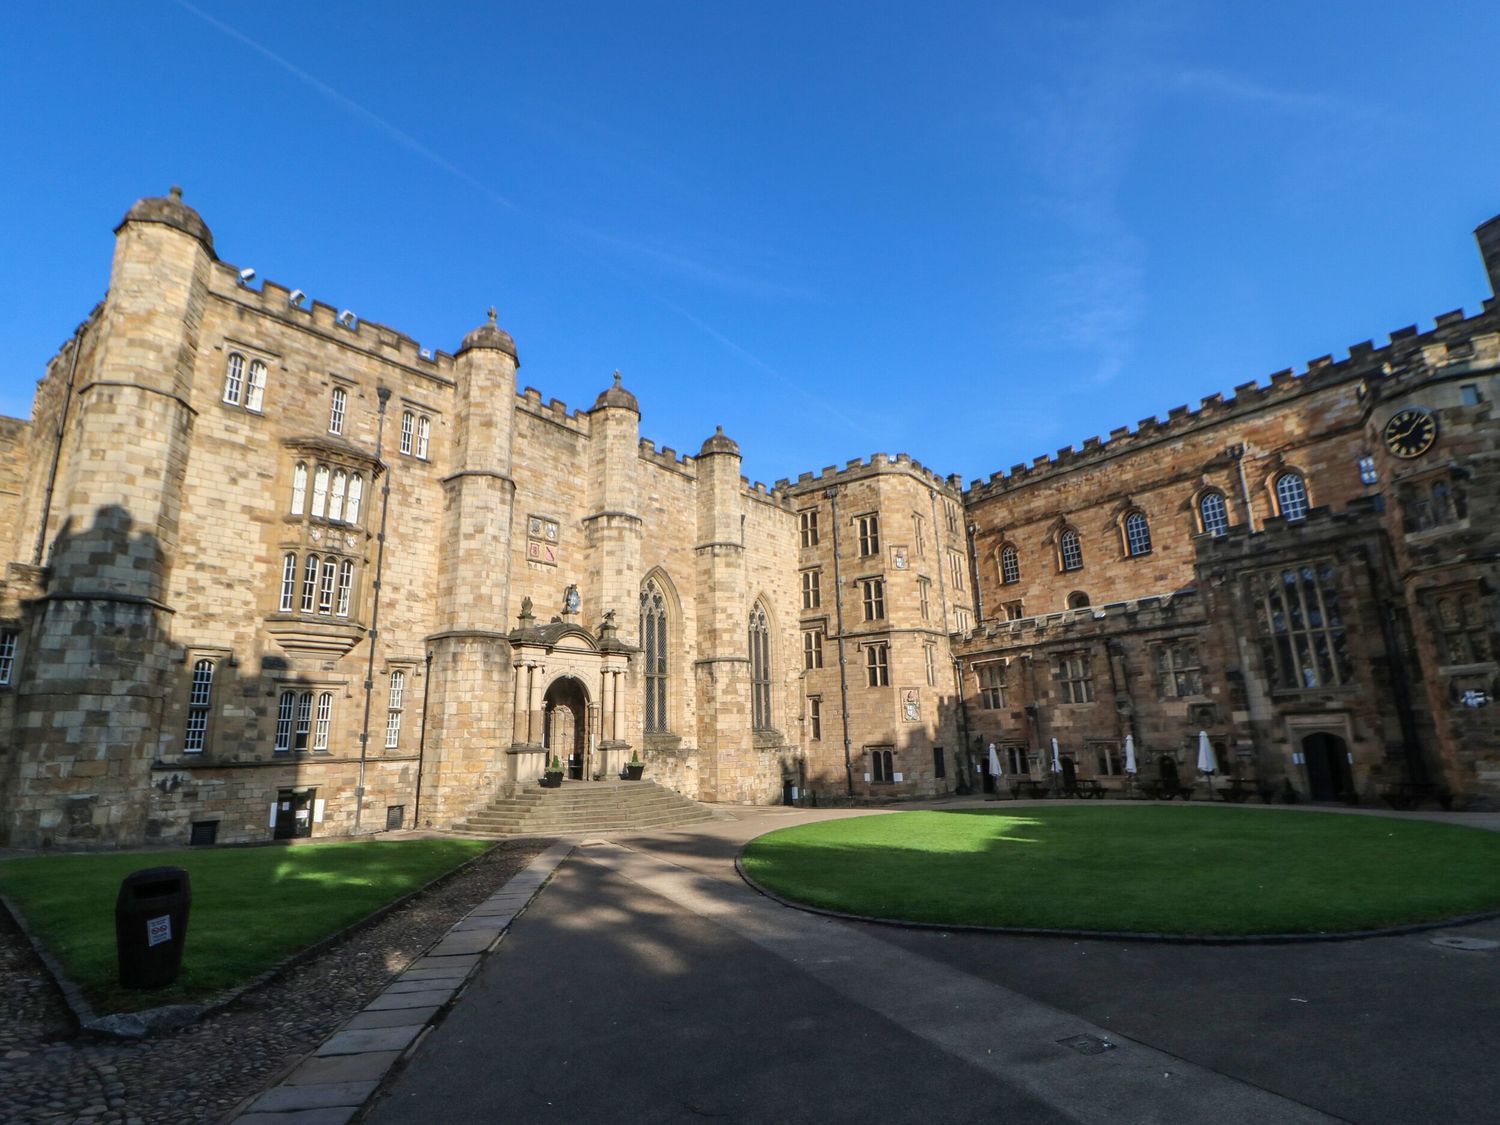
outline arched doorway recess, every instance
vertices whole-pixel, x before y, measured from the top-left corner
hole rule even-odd
[[[1350,768],[1348,746],[1343,738],[1322,731],[1304,736],[1301,743],[1311,800],[1332,801],[1344,799],[1353,790],[1352,773]]]
[[[544,743],[549,761],[554,754],[562,759],[566,777],[579,781],[586,776],[587,724],[588,693],[583,682],[569,675],[556,680],[548,687],[544,697]]]

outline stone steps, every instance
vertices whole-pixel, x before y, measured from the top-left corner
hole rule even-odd
[[[454,826],[454,831],[483,836],[538,835],[569,835],[623,829],[674,827],[712,818],[710,810],[676,793],[648,781],[607,781],[603,782],[565,782],[561,788],[553,790],[530,784],[510,797],[496,799]]]

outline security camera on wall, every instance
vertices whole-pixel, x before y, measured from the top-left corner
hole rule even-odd
[[[238,277],[240,286],[247,286],[255,278],[256,274],[255,269],[247,267],[239,271]]]
[[[289,294],[288,301],[289,305],[296,307],[300,307],[302,303],[306,298],[305,292],[300,289],[295,289]]]

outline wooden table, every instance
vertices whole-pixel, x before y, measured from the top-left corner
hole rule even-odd
[[[1254,791],[1254,786],[1252,781],[1237,777],[1231,779],[1228,786],[1218,790],[1217,793],[1225,802],[1242,803],[1249,799]]]
[[[1030,798],[1045,798],[1049,796],[1051,791],[1041,782],[1027,778],[1025,779],[1017,779],[1010,782],[1010,789],[1013,799]]]

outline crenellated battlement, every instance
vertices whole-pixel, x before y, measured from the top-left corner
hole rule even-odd
[[[1009,621],[987,621],[966,634],[965,641],[972,645],[988,641],[1022,644],[1074,639],[1083,640],[1090,636],[1120,628],[1135,630],[1178,627],[1194,622],[1201,614],[1201,602],[1195,589],[1189,587],[1177,591],[1076,609],[1071,609]]]
[[[651,439],[642,438],[639,442],[639,454],[641,459],[665,469],[689,475],[695,475],[696,456],[688,454],[680,454],[671,446],[662,446],[659,451]]]
[[[1470,366],[1500,362],[1500,324],[1489,334],[1479,332],[1481,320],[1494,317],[1490,307],[1470,318],[1460,308],[1438,315],[1430,331],[1420,334],[1415,324],[1391,331],[1387,344],[1378,348],[1369,340],[1350,345],[1347,357],[1338,361],[1330,354],[1310,359],[1301,373],[1289,368],[1272,373],[1264,383],[1253,380],[1236,386],[1230,398],[1219,392],[1202,398],[1197,410],[1183,404],[1169,409],[1165,419],[1155,416],[1139,419],[1135,428],[1121,427],[1111,430],[1107,439],[1095,436],[1084,439],[1080,447],[1067,446],[989,476],[971,481],[964,494],[967,503],[979,502],[1080,467],[1251,414],[1262,409],[1341,384],[1363,381],[1378,394],[1382,383],[1406,384],[1455,362]]]
[[[778,486],[768,486],[763,482],[757,481],[751,482],[749,478],[741,476],[742,493],[749,499],[768,504],[790,511],[792,507],[792,499]]]
[[[588,438],[592,428],[591,414],[585,410],[570,410],[567,404],[556,398],[551,398],[544,405],[541,392],[533,387],[527,386],[517,393],[517,408]]]
[[[850,459],[843,468],[828,465],[817,474],[806,472],[800,474],[795,482],[785,478],[777,481],[774,487],[777,492],[794,493],[879,473],[901,472],[921,480],[926,484],[951,494],[954,499],[961,499],[961,493],[954,476],[945,478],[905,453],[894,454],[876,453],[864,459],[856,458]]]
[[[426,348],[413,338],[387,326],[357,317],[347,326],[338,321],[341,310],[320,300],[307,298],[295,305],[290,301],[294,290],[271,280],[262,281],[258,287],[240,284],[239,267],[219,260],[213,266],[210,289],[213,295],[297,329],[314,331],[338,343],[404,366],[420,374],[453,382],[455,357],[439,349]]]
[[[1311,507],[1303,518],[1292,520],[1274,516],[1263,520],[1257,532],[1242,524],[1232,525],[1220,536],[1199,535],[1195,537],[1200,565],[1223,560],[1253,558],[1285,543],[1297,543],[1344,535],[1351,530],[1379,526],[1386,501],[1379,495],[1354,497],[1341,509],[1325,506]]]

